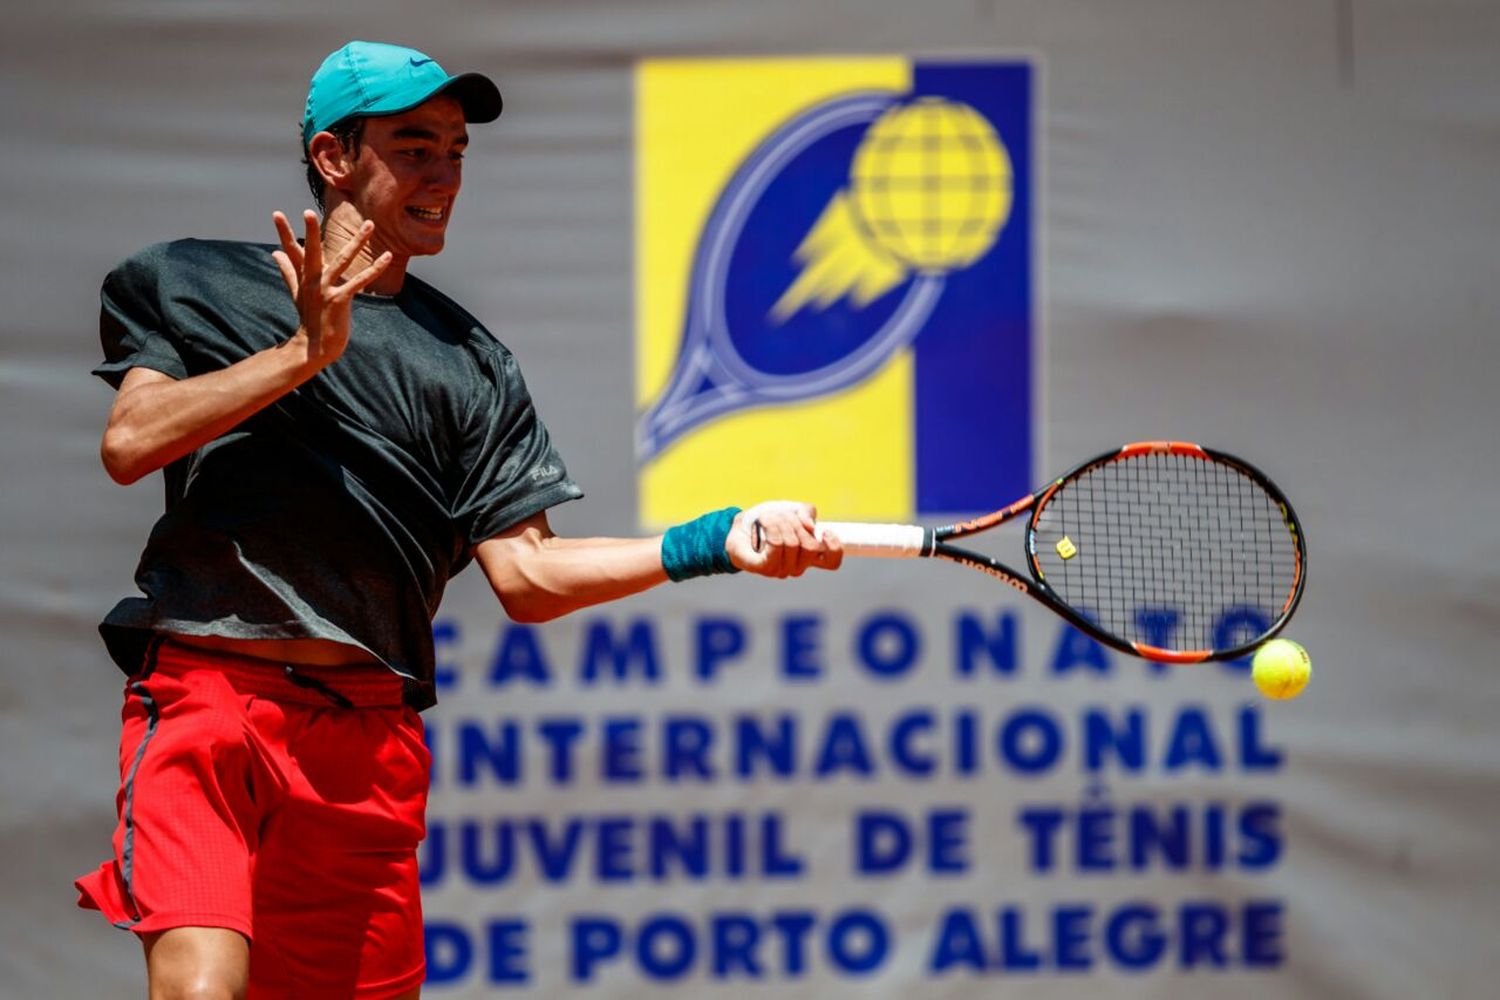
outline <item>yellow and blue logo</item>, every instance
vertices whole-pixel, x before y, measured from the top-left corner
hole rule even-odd
[[[782,495],[812,501],[828,519],[888,519],[992,509],[1031,489],[1033,428],[1032,69],[1016,62],[920,61],[891,57],[644,62],[637,71],[637,428],[641,519],[648,528],[673,523],[714,507]]]

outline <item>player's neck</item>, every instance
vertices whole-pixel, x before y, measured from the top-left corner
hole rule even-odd
[[[325,215],[322,234],[324,260],[328,260],[356,238],[363,221],[352,212],[346,213],[336,208]],[[393,296],[399,293],[403,285],[410,257],[393,253],[392,260],[381,275],[364,289],[364,293],[385,296]],[[345,275],[357,274],[387,250],[376,231],[344,270]]]
[[[403,286],[409,258],[401,256],[393,256],[392,261],[378,278],[364,289],[364,293],[390,297],[398,294]],[[367,246],[356,258],[356,262],[351,267],[349,273],[354,273],[373,262],[376,255],[371,253]]]

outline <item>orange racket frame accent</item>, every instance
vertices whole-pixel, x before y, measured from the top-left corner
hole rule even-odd
[[[1275,636],[1284,628],[1299,603],[1305,587],[1306,559],[1305,536],[1290,503],[1280,489],[1257,468],[1234,456],[1187,441],[1155,440],[1135,442],[1088,460],[1033,493],[1001,509],[976,518],[932,529],[932,543],[921,555],[947,559],[987,573],[1043,603],[1086,634],[1118,650],[1159,662],[1182,664],[1240,658]],[[1036,555],[1034,538],[1039,515],[1060,488],[1103,465],[1153,454],[1177,455],[1228,466],[1256,483],[1277,505],[1293,541],[1294,561],[1292,586],[1276,620],[1263,634],[1231,648],[1176,650],[1130,641],[1106,632],[1060,598],[1047,583]],[[993,558],[948,544],[948,540],[975,534],[1002,524],[1029,510],[1031,514],[1025,541],[1030,581]]]

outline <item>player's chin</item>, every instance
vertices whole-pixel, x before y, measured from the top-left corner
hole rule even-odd
[[[442,251],[446,242],[446,218],[441,226],[423,222],[413,221],[403,227],[403,241],[406,245],[406,256],[425,256],[434,255]]]
[[[425,234],[422,238],[409,240],[410,250],[406,256],[412,257],[436,255],[444,249],[445,243],[445,234]]]

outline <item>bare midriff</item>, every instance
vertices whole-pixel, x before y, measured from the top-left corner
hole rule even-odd
[[[378,661],[367,651],[358,647],[321,639],[246,639],[217,636],[201,636],[173,633],[170,638],[175,642],[192,647],[229,653],[277,663],[313,666],[378,665]]]

